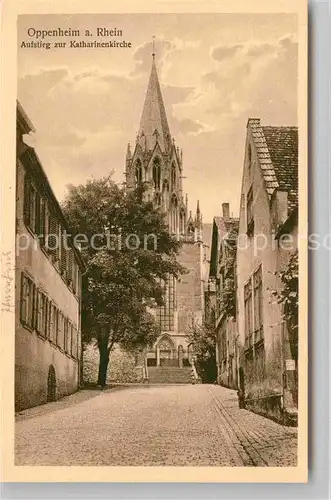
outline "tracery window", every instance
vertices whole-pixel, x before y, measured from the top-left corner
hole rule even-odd
[[[160,190],[161,180],[161,166],[160,159],[157,157],[156,157],[153,162],[153,181],[155,189]]]
[[[178,224],[177,220],[178,216],[178,203],[177,198],[175,194],[173,194],[171,202],[171,229],[173,233],[176,233],[177,231]]]
[[[172,190],[175,190],[176,188],[176,167],[174,163],[173,162],[171,169],[171,180]]]
[[[135,170],[135,175],[136,185],[140,184],[143,180],[143,171],[141,161],[138,159],[136,163]]]

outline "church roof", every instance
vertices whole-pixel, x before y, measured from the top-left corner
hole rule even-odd
[[[143,134],[145,135],[147,143],[147,148],[150,150],[154,148],[157,136],[159,144],[164,153],[170,140],[170,131],[168,123],[160,86],[154,59],[153,60],[152,67],[148,86],[141,119],[139,131],[139,137]]]

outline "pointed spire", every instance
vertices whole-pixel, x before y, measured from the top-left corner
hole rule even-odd
[[[152,40],[153,49],[152,56],[154,62],[155,59],[155,35],[153,35]]]
[[[196,215],[197,220],[201,219],[200,218],[201,213],[200,210],[199,200],[197,200],[197,204]]]
[[[132,158],[131,149],[130,143],[128,143],[127,148],[127,152],[126,157],[128,160]]]
[[[162,151],[166,151],[168,143],[168,137],[170,137],[170,131],[168,123],[160,86],[157,73],[154,56],[153,57],[152,66],[147,90],[141,118],[139,133],[140,134],[143,129],[147,140],[147,148],[152,150],[155,145],[155,136],[153,136],[156,129],[158,133],[158,141]]]

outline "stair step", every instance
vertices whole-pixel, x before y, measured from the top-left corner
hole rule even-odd
[[[167,383],[192,383],[192,377],[191,379],[192,372],[191,368],[187,367],[182,368],[176,367],[148,367],[148,374],[149,382],[152,383],[166,384]]]

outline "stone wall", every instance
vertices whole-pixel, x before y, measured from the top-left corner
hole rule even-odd
[[[136,367],[135,362],[135,356],[122,350],[118,346],[111,352],[107,375],[107,384],[116,383],[129,383],[140,382],[142,378],[142,371],[140,367]],[[96,383],[98,378],[99,356],[99,352],[97,346],[89,344],[84,351],[83,360],[83,380],[84,384]]]

